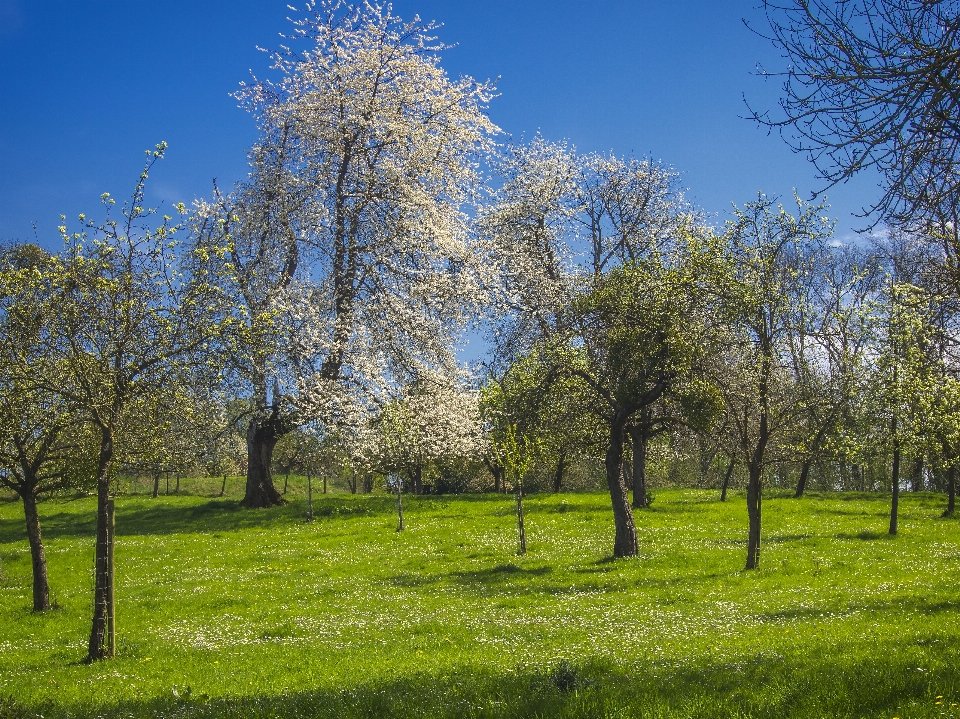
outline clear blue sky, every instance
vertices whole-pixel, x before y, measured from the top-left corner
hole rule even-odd
[[[291,13],[282,0],[207,0],[151,2],[132,0],[0,0],[0,240],[31,240],[35,221],[41,243],[56,249],[60,213],[73,220],[80,211],[98,218],[99,194],[109,192],[120,200],[129,194],[143,160],[143,151],[162,140],[170,143],[167,158],[155,169],[149,189],[150,202],[174,203],[208,195],[214,176],[224,189],[245,174],[245,149],[256,139],[253,123],[229,95],[251,70],[264,75],[268,60],[255,46],[275,47]],[[652,156],[679,169],[691,200],[722,219],[732,203],[749,201],[759,190],[789,200],[793,187],[804,195],[820,186],[809,163],[790,152],[781,139],[745,120],[744,94],[757,107],[773,107],[779,87],[754,75],[758,62],[772,70],[784,64],[767,42],[743,27],[743,17],[764,27],[755,0],[593,0],[399,0],[393,11],[405,19],[415,14],[444,23],[440,39],[459,46],[444,53],[444,66],[452,75],[469,74],[482,79],[500,76],[500,96],[491,104],[490,117],[515,139],[540,132],[549,139],[568,139],[580,149]],[[828,192],[841,238],[864,223],[850,215],[877,196],[873,177]]]

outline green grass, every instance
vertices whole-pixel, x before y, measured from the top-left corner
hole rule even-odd
[[[512,498],[499,495],[405,499],[406,532],[397,534],[394,501],[386,496],[317,496],[317,522],[304,523],[302,499],[270,511],[243,511],[234,498],[125,496],[117,499],[117,659],[83,665],[91,611],[94,514],[93,498],[47,502],[41,508],[53,593],[60,608],[45,614],[31,613],[30,562],[19,503],[0,503],[0,717],[11,717],[438,717],[960,717],[960,593],[960,523],[941,517],[943,497],[909,494],[902,499],[901,536],[885,537],[887,498],[870,494],[765,499],[762,570],[744,573],[746,516],[742,495],[720,504],[714,492],[660,490],[652,509],[638,512],[640,557],[611,562],[613,526],[605,494],[539,495],[527,498],[529,554],[518,558]]]

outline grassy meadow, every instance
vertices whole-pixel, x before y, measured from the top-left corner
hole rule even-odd
[[[237,717],[960,717],[960,520],[941,518],[943,496],[907,493],[902,499],[901,534],[886,537],[888,497],[868,493],[765,499],[762,569],[744,573],[746,512],[742,494],[720,504],[714,491],[660,490],[651,509],[637,511],[640,557],[612,562],[613,525],[608,497],[604,493],[537,494],[526,499],[528,554],[518,557],[513,500],[510,496],[404,497],[406,531],[396,532],[395,502],[389,496],[316,495],[314,523],[306,523],[300,486],[289,505],[266,511],[242,510],[235,495],[122,496],[117,499],[117,659],[83,665],[91,615],[94,498],[48,501],[40,506],[55,611],[31,613],[31,564],[19,502],[0,501],[0,718]]]

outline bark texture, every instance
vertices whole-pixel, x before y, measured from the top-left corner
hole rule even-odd
[[[26,527],[31,553],[33,576],[33,611],[45,611],[50,609],[49,591],[46,558],[41,536],[41,530],[37,508],[36,496],[32,493],[23,493],[22,497],[25,513]]]
[[[264,508],[281,505],[286,502],[274,486],[272,475],[272,455],[277,442],[289,430],[279,416],[275,407],[270,416],[263,420],[254,419],[249,422],[246,436],[248,455],[246,490],[242,505],[248,508]]]
[[[605,460],[606,476],[614,515],[615,529],[614,557],[636,556],[638,552],[638,540],[634,519],[622,473],[624,429],[630,414],[621,410],[616,413],[610,424],[609,445]]]
[[[97,519],[95,561],[95,576],[94,599],[92,624],[88,647],[87,662],[99,661],[108,657],[106,641],[108,612],[109,572],[108,562],[109,556],[109,516],[108,512],[109,492],[109,467],[114,451],[113,435],[111,430],[104,428],[101,431],[101,438],[98,463],[97,488]]]
[[[639,428],[630,428],[629,433],[632,441],[633,463],[633,508],[645,508],[649,506],[647,494],[646,477],[645,473],[648,438],[646,432]]]
[[[722,484],[720,500],[722,502],[726,501],[729,484],[735,467],[735,459],[731,457],[726,470]]]
[[[804,495],[808,479],[812,461],[811,459],[806,459],[803,464],[795,492],[794,498],[800,498]]]

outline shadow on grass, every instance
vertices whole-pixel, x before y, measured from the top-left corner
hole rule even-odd
[[[833,611],[820,607],[795,607],[777,612],[761,613],[755,615],[758,620],[765,622],[784,622],[808,620],[822,618],[832,620],[855,614],[872,613],[886,614],[890,616],[897,616],[905,612],[914,612],[930,616],[948,612],[955,613],[960,609],[960,601],[927,602],[920,598],[897,598],[881,601],[850,605],[846,608]]]
[[[158,498],[119,498],[116,513],[116,531],[118,538],[123,536],[227,532],[305,523],[305,503],[299,500],[282,506],[259,510],[244,509],[238,500],[215,499],[204,501]],[[90,507],[51,512],[63,504],[44,503],[41,507],[41,528],[46,540],[61,537],[93,537],[96,529],[95,508],[91,501]],[[365,496],[361,498],[323,497],[314,501],[315,518],[373,516],[396,512],[392,498],[384,496]],[[4,520],[0,522],[0,543],[21,541],[25,539],[24,521]]]
[[[509,563],[482,570],[453,572],[448,575],[452,580],[461,584],[470,586],[475,585],[481,585],[485,587],[515,583],[517,580],[521,580],[548,575],[553,572],[553,568],[549,566],[544,566],[532,568],[525,568]]]
[[[857,533],[838,533],[833,536],[837,539],[846,540],[856,540],[871,541],[885,539],[891,539],[895,537],[887,532],[869,530],[865,530]]]
[[[918,672],[891,653],[882,654],[879,647],[872,655],[859,654],[854,660],[840,651],[825,657],[806,655],[799,662],[762,654],[703,665],[647,664],[640,668],[627,669],[608,662],[558,659],[540,666],[523,666],[510,673],[466,665],[387,678],[371,677],[355,685],[273,694],[210,698],[183,686],[173,685],[165,696],[116,702],[107,696],[98,706],[66,706],[53,701],[27,706],[14,698],[0,699],[0,719],[76,719],[144,717],[177,717],[181,719],[262,719],[293,716],[301,719],[429,716],[438,718],[553,717],[649,716],[708,719],[745,715],[755,719],[896,715],[904,707],[930,707],[922,716],[935,716],[932,695],[952,695],[960,685],[960,670],[947,663],[934,672]]]
[[[762,538],[762,542],[767,543],[784,543],[800,541],[807,539],[813,538],[813,535],[804,533],[806,534],[778,535],[774,535]]]

